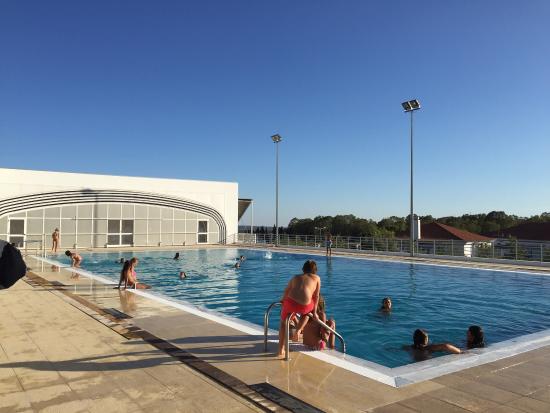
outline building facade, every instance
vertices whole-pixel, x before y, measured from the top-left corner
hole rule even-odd
[[[230,236],[238,231],[238,183],[130,177],[7,169],[0,169],[0,237],[21,247],[36,248],[45,242],[49,248],[53,231],[57,228],[60,233],[60,248],[118,247],[123,246],[175,246],[223,243]]]

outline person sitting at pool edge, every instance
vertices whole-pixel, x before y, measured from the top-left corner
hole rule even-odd
[[[304,263],[302,269],[303,273],[295,276],[290,280],[284,292],[281,300],[282,304],[281,317],[279,329],[279,335],[278,358],[285,358],[285,353],[284,344],[286,339],[285,326],[286,319],[289,314],[294,313],[305,315],[311,312],[315,319],[319,318],[318,313],[318,306],[321,284],[320,277],[316,274],[317,270],[317,266],[314,260],[309,260]],[[309,317],[302,317],[296,329],[293,339],[296,339],[302,331]]]
[[[71,266],[74,267],[79,267],[82,261],[82,258],[78,253],[74,252],[74,253],[69,250],[67,250],[66,252],[65,250],[65,255],[71,258]]]
[[[413,344],[411,347],[414,353],[414,358],[418,361],[427,359],[431,353],[436,352],[446,352],[454,354],[460,354],[461,350],[455,346],[449,343],[429,344],[429,337],[427,331],[420,329],[416,329],[413,335]]]
[[[141,289],[146,289],[151,288],[147,285],[142,283],[138,283],[137,276],[135,269],[139,261],[135,256],[130,260],[125,262],[121,271],[120,276],[118,287],[120,289],[122,283],[124,282],[124,289],[128,288]]]
[[[481,348],[485,347],[484,337],[484,333],[482,327],[475,325],[473,325],[468,328],[467,333],[467,349]]]
[[[386,297],[382,299],[382,301],[380,309],[381,312],[385,312],[387,313],[391,312],[392,308],[392,302],[390,297]]]
[[[180,253],[178,252],[177,251],[173,259],[174,260],[179,260],[180,258]]]
[[[308,320],[303,330],[303,344],[317,350],[322,350],[326,348],[327,344],[332,349],[334,349],[335,343],[335,335],[317,323]],[[320,320],[326,324],[335,331],[336,325],[334,319],[327,320],[326,313],[325,314],[326,304],[323,296],[320,294],[317,312]]]

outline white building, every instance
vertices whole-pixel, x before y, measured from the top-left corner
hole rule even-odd
[[[22,245],[38,245],[43,239],[49,246],[52,233],[57,227],[60,231],[60,248],[79,248],[121,246],[164,246],[224,243],[227,238],[238,232],[238,215],[245,210],[239,211],[238,183],[132,177],[9,169],[0,169],[0,238]]]

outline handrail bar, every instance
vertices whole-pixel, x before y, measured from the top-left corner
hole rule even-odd
[[[276,301],[269,305],[264,315],[264,351],[267,351],[267,341],[268,333],[269,321],[269,317],[270,313],[274,306],[281,305],[283,304],[279,301]]]

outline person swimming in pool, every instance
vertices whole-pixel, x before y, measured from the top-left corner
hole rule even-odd
[[[239,261],[235,263],[234,266],[235,269],[239,269],[241,265],[240,262],[241,261]]]
[[[125,260],[124,258],[120,258],[117,262],[117,263],[122,264],[124,264]]]
[[[66,252],[65,250],[65,255],[71,258],[71,267],[80,267],[81,261],[82,263],[82,258],[79,254],[75,252],[70,252],[72,251],[68,250]]]
[[[245,261],[246,259],[244,255],[241,255],[239,259],[241,262]]]
[[[291,279],[285,289],[281,300],[282,304],[281,317],[279,329],[279,335],[278,358],[285,358],[285,353],[284,344],[286,339],[285,326],[287,316],[292,313],[304,315],[312,313],[313,318],[318,319],[318,305],[321,286],[321,282],[320,278],[317,274],[317,266],[315,261],[307,259],[302,268],[303,273],[295,276]],[[308,320],[308,317],[302,317],[296,328],[293,338],[296,339],[303,330]]]
[[[417,329],[413,335],[413,345],[406,348],[411,351],[415,361],[420,361],[425,360],[430,358],[433,352],[445,352],[453,354],[460,354],[461,350],[455,346],[449,343],[430,344],[428,334],[425,330]]]
[[[186,278],[187,278],[186,273],[184,271],[180,271],[179,276],[180,280],[182,280]]]
[[[380,309],[379,309],[381,312],[390,313],[392,309],[392,302],[390,297],[386,297],[382,299],[382,301]]]
[[[180,253],[178,252],[177,251],[173,259],[174,260],[179,260],[180,258]]]
[[[473,325],[468,328],[467,333],[467,349],[481,348],[485,347],[484,333],[482,327],[475,325]]]

